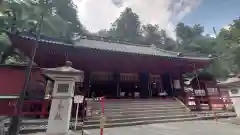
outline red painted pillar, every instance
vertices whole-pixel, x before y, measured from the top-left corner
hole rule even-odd
[[[48,100],[43,100],[42,103],[41,113],[40,117],[42,118],[45,117],[46,113],[47,114]]]
[[[102,114],[101,117],[105,117],[104,116],[104,97],[101,97],[101,110]],[[103,127],[101,127],[100,130],[100,135],[103,135]],[[102,120],[103,118],[100,119]],[[101,126],[102,126],[102,125],[101,124]],[[101,122],[102,122],[102,121],[101,121]]]

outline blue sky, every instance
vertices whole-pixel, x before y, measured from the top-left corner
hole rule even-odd
[[[216,28],[217,31],[223,27],[226,26],[232,22],[232,20],[233,20],[239,16],[240,16],[240,0],[202,0],[202,1],[201,5],[200,5],[189,14],[184,17],[182,21],[187,24],[191,25],[196,24],[200,24],[205,27],[205,32],[208,33],[213,33],[213,27],[217,27]]]
[[[205,33],[213,34],[213,27],[215,27],[217,31],[231,23],[238,16],[240,16],[240,0],[114,0],[117,1],[125,1],[124,5],[121,8],[113,4],[112,0],[101,0],[101,4],[96,4],[96,0],[74,0],[78,7],[78,12],[81,23],[91,32],[96,32],[102,29],[107,29],[111,28],[111,24],[117,19],[123,10],[127,7],[132,8],[134,12],[138,14],[143,25],[149,23],[154,24],[158,24],[160,29],[164,29],[170,37],[175,38],[175,25],[180,21],[185,23],[189,25],[200,24],[205,27]],[[176,12],[169,12],[169,8],[170,9]]]

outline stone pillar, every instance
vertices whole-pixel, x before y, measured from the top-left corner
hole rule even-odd
[[[53,79],[54,81],[54,85],[52,95],[52,100],[50,112],[48,120],[47,132],[45,133],[48,135],[68,135],[73,133],[69,130],[71,113],[72,107],[72,99],[74,95],[75,85],[76,82],[83,82],[84,75],[82,71],[75,69],[71,67],[72,63],[69,61],[67,61],[65,66],[56,68],[44,69],[43,70],[44,74]]]
[[[91,97],[90,89],[89,84],[90,86],[90,72],[88,71],[84,71],[84,81],[83,86],[84,84],[83,88],[84,86],[83,91],[84,95],[88,97]]]
[[[113,76],[114,80],[115,87],[116,89],[115,88],[116,93],[116,98],[120,98],[120,73],[114,73],[114,78]]]
[[[55,81],[53,93],[52,102],[49,116],[47,132],[48,135],[62,134],[66,134],[69,132],[70,120],[71,113],[72,107],[72,97],[74,96],[72,91],[74,91],[75,83],[75,81],[70,79],[64,79],[60,80],[56,79]]]
[[[140,97],[143,98],[148,98],[149,94],[149,86],[148,88],[149,80],[149,74],[147,73],[139,73],[139,78],[140,84],[139,88],[140,86]]]

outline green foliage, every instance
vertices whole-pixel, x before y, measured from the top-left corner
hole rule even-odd
[[[198,24],[190,26],[180,22],[176,27],[176,35],[177,39],[176,41],[169,37],[167,35],[165,31],[160,29],[158,25],[150,24],[141,24],[138,15],[131,10],[131,8],[126,8],[121,14],[119,18],[114,22],[110,30],[102,30],[97,33],[99,36],[119,38],[129,42],[140,44],[142,43],[148,45],[154,44],[158,48],[192,54],[199,56],[212,54],[214,56],[218,56],[219,58],[213,60],[212,65],[206,70],[218,77],[226,77],[229,72],[239,72],[240,68],[240,19],[234,20],[229,29],[223,29],[213,37],[209,35],[204,35],[204,27]],[[51,0],[52,2],[45,0],[40,0],[37,2],[34,0],[7,0],[0,4],[0,9],[1,13],[0,18],[0,43],[1,61],[8,62],[16,61],[21,62],[25,58],[17,53],[15,48],[11,46],[11,43],[7,36],[4,32],[7,31],[13,32],[20,31],[25,31],[35,33],[42,15],[43,19],[41,27],[41,34],[54,37],[66,37],[70,39],[76,33],[86,33],[87,31],[79,21],[77,14],[76,5],[73,4],[72,0]]]
[[[23,58],[16,55],[16,48],[12,47],[10,42],[4,31],[8,31],[12,33],[18,32],[28,32],[35,33],[39,28],[41,33],[42,34],[53,37],[67,37],[70,41],[74,33],[79,33],[83,32],[82,26],[78,19],[77,14],[76,8],[73,4],[72,0],[5,0],[0,6],[1,7],[0,26],[1,33],[0,43],[0,47],[1,63],[5,63],[8,58],[12,58],[10,59],[19,61],[19,58]]]
[[[115,37],[123,39],[134,42],[135,41],[139,39],[140,35],[140,29],[141,25],[140,22],[139,17],[135,12],[134,14],[130,8],[126,8],[125,11],[123,11],[119,18],[115,21],[112,29],[111,30],[112,36]]]
[[[133,13],[131,9],[127,8],[116,21],[113,26],[111,30],[103,30],[98,33],[101,36],[109,36],[118,37],[136,43],[143,43],[148,45],[155,44],[155,46],[159,48],[168,50],[181,52],[189,54],[193,54],[196,56],[206,56],[211,55],[219,58],[213,60],[211,66],[206,70],[213,74],[217,77],[225,77],[231,72],[239,72],[240,68],[240,48],[239,44],[240,40],[240,19],[234,20],[229,30],[223,29],[217,34],[213,37],[209,35],[204,35],[204,27],[198,24],[191,26],[187,25],[183,23],[179,23],[176,28],[176,34],[177,40],[175,41],[168,37],[164,30],[159,29],[158,25],[147,24],[145,25],[141,25],[137,14]]]

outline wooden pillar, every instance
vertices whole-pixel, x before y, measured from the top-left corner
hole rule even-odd
[[[90,86],[89,88],[90,82],[90,72],[88,71],[84,71],[84,85],[83,92],[85,96],[90,97],[91,96],[90,93]]]
[[[140,88],[140,97],[143,98],[148,98],[149,94],[149,86],[148,88],[149,82],[149,74],[147,73],[139,73]]]
[[[41,113],[40,117],[43,118],[45,117],[48,112],[48,109],[49,99],[44,99],[46,100],[43,100],[41,105],[42,109],[41,107]]]
[[[208,91],[206,84],[206,82],[204,82],[204,87],[203,88],[205,92],[206,95],[204,96],[207,98],[208,102],[209,110],[212,110],[212,105],[210,97]]]
[[[115,94],[116,98],[119,98],[120,96],[120,73],[114,73],[114,80],[115,86],[116,90],[115,88],[116,96]]]
[[[223,104],[223,109],[226,110],[227,110],[227,108],[223,99],[223,97],[219,87],[217,85],[216,88],[217,86],[218,95],[220,99],[222,104]]]
[[[169,79],[171,91],[171,96],[175,97],[175,94],[174,81],[172,76],[169,72],[168,76],[169,74]]]

